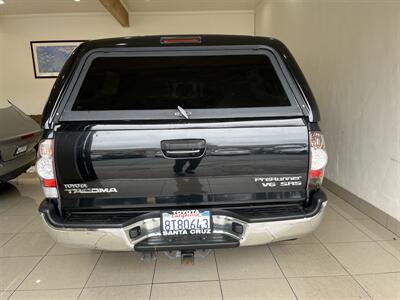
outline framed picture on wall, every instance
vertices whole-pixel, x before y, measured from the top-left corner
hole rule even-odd
[[[84,41],[31,41],[31,48],[33,63],[34,68],[35,78],[56,78],[61,70],[64,64],[73,51]]]

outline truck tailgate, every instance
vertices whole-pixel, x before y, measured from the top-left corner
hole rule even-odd
[[[76,209],[130,208],[144,206],[176,206],[205,205],[210,206],[223,203],[280,202],[300,201],[305,199],[308,164],[308,130],[302,118],[291,119],[236,122],[191,123],[150,125],[85,125],[85,130],[81,130],[82,124],[63,124],[55,135],[57,180],[62,200],[63,208]]]

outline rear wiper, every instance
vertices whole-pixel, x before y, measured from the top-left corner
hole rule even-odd
[[[189,119],[189,115],[191,115],[191,114],[190,112],[186,112],[182,107],[178,105],[177,108],[181,115],[185,117],[187,119]]]

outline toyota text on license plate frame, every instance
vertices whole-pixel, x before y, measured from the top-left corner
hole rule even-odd
[[[212,219],[211,212],[207,210],[174,210],[167,212],[162,212],[161,219],[161,232],[163,236],[190,235],[206,235],[212,233]]]

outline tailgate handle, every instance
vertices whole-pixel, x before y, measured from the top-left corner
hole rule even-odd
[[[197,149],[199,150],[166,150],[166,153],[171,154],[183,154],[181,155],[188,154],[196,154],[200,152],[201,150]]]
[[[167,140],[161,141],[161,149],[163,153],[166,158],[176,159],[199,158],[203,156],[205,152],[206,148],[206,141],[203,139],[180,139],[178,140]]]

